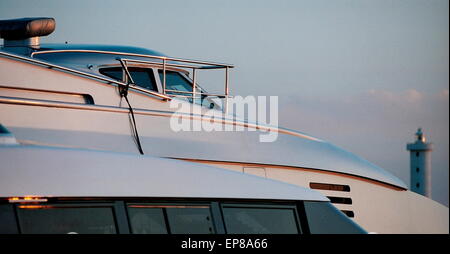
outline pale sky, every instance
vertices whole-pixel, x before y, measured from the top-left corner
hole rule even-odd
[[[170,56],[230,63],[237,65],[231,74],[232,93],[236,95],[278,95],[280,104],[280,122],[282,126],[298,130],[331,142],[380,166],[398,176],[409,185],[409,155],[405,148],[407,143],[414,141],[414,134],[420,126],[434,146],[432,156],[433,180],[433,199],[448,206],[449,196],[449,2],[445,0],[369,0],[251,1],[228,0],[224,1],[203,0],[183,1],[89,1],[85,0],[69,1],[43,0],[38,1],[0,0],[0,19],[40,16],[54,17],[57,23],[56,31],[41,42],[95,43],[137,46],[157,50]]]

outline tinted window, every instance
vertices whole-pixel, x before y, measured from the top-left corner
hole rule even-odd
[[[309,227],[311,234],[360,234],[367,232],[359,226],[350,219],[344,214],[328,202],[304,202]]]
[[[101,69],[100,72],[101,73],[104,75],[116,80],[121,81],[122,81],[123,77],[122,68],[104,68],[106,69]]]
[[[14,209],[13,205],[9,204],[0,204],[0,234],[16,234],[18,233],[18,229],[16,223],[16,218],[14,214]]]
[[[172,71],[166,71],[166,89],[171,90],[192,92],[192,87],[190,82],[183,77],[180,73]],[[159,69],[159,74],[161,82],[161,85],[163,82],[163,71]],[[175,92],[166,92],[169,94],[178,94]],[[182,94],[185,95],[189,95],[187,94]]]
[[[152,69],[129,67],[128,70],[133,80],[136,85],[150,90],[157,91],[156,81],[155,81]],[[102,74],[117,80],[122,81],[123,74],[122,72],[122,68],[116,68],[118,67],[114,68],[109,68],[101,69],[100,72]]]
[[[223,210],[224,219],[227,233],[234,234],[299,234],[295,212],[295,209],[267,208],[230,207],[224,207]]]
[[[144,207],[146,206],[141,207],[137,205],[130,205],[128,209],[129,219],[131,228],[131,232],[135,234],[168,234],[167,230],[163,212],[163,208],[150,208]]]
[[[151,69],[135,68],[128,68],[129,71],[136,85],[137,85],[150,90],[157,91],[156,84],[155,80],[154,79],[153,73]]]
[[[212,220],[209,207],[198,207],[194,208],[167,208],[167,214],[171,232],[173,234],[209,234],[214,233],[213,228]]]
[[[85,207],[38,205],[18,205],[18,212],[19,222],[22,233],[29,234],[66,234],[70,233],[89,234],[109,234],[116,233],[115,221],[114,220],[112,208],[108,207]]]
[[[168,233],[177,234],[207,234],[214,233],[214,231],[211,214],[209,206],[196,206],[174,205],[164,205],[164,206],[149,204],[130,204],[128,206],[129,220],[131,225],[132,233],[143,234],[164,234]]]

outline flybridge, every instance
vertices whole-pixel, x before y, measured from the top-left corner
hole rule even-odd
[[[124,83],[132,88],[143,91],[137,87],[129,70],[130,65],[140,65],[155,66],[162,70],[162,93],[159,94],[161,98],[166,99],[172,97],[180,97],[189,98],[193,101],[207,97],[214,97],[224,99],[229,98],[229,70],[235,67],[230,64],[195,60],[185,59],[163,56],[150,55],[122,52],[97,50],[75,49],[62,49],[60,50],[50,50],[38,51],[31,53],[31,57],[35,57],[39,55],[50,54],[76,53],[83,54],[102,54],[115,56],[115,60],[119,62],[125,76],[123,80]],[[225,70],[225,77],[223,94],[219,93],[208,93],[201,88],[197,83],[197,70],[212,70],[214,69],[221,69]],[[187,91],[168,89],[166,85],[167,79],[166,74],[167,68],[175,68],[188,71],[192,71],[192,91]]]
[[[49,67],[66,71],[79,75],[104,81],[118,85],[120,87],[129,87],[140,92],[147,93],[165,100],[169,100],[173,97],[180,97],[189,99],[192,102],[201,101],[206,97],[224,99],[224,107],[229,96],[229,69],[234,68],[231,64],[177,58],[158,55],[153,55],[116,51],[89,49],[52,49],[42,48],[40,42],[40,37],[50,35],[55,29],[55,21],[53,18],[40,17],[36,18],[26,18],[6,20],[0,20],[0,37],[4,39],[3,50],[17,54],[40,58],[45,55],[78,54],[91,54],[96,57],[100,55],[109,55],[121,65],[124,76],[122,80],[112,80],[101,75],[92,75],[88,69],[86,72],[68,68],[65,64],[57,65],[43,62],[12,55],[1,52],[4,55],[39,64],[43,64]],[[156,67],[162,70],[162,75],[161,79],[162,87],[162,91],[156,92],[143,89],[136,84],[129,70],[130,65],[144,65]],[[223,93],[208,93],[197,84],[198,70],[211,70],[213,69],[223,69],[225,73]],[[191,88],[187,91],[171,89],[166,86],[167,80],[166,72],[168,68],[182,70],[192,73]],[[86,65],[93,67],[91,63],[86,62]],[[88,61],[93,58],[87,58],[86,61]]]

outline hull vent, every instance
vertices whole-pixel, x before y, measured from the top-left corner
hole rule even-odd
[[[336,184],[324,183],[311,182],[309,185],[311,189],[321,190],[322,191],[327,192],[323,194],[325,194],[332,204],[336,204],[340,206],[344,206],[349,209],[341,209],[341,211],[349,217],[354,219],[355,215],[354,212],[350,210],[353,203],[352,199],[349,197],[343,197],[338,195],[338,193],[349,193],[351,189],[349,185]],[[331,191],[334,195],[329,195]]]

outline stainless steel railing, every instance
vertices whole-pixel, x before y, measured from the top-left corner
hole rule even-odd
[[[167,63],[166,59],[162,59],[163,61],[162,63],[156,62],[122,58],[116,58],[121,64],[127,77],[134,83],[134,82],[128,70],[128,63],[150,64],[162,67],[163,73],[162,84],[163,90],[163,94],[169,96],[180,97],[184,97],[189,96],[194,100],[197,94],[204,96],[208,96],[221,98],[225,98],[229,97],[229,80],[228,78],[230,65],[215,64],[213,65],[191,65],[181,64]],[[225,75],[224,94],[216,94],[204,92],[203,93],[200,89],[197,93],[198,88],[196,70],[200,69],[225,69]],[[166,82],[166,71],[167,67],[171,67],[191,69],[192,71],[192,91],[183,91],[167,89]],[[182,60],[178,59],[177,62],[188,62],[192,63],[192,60]],[[155,57],[155,59],[160,59],[160,57]]]
[[[91,53],[106,54],[120,56],[136,57],[153,60],[153,61],[116,57],[116,58],[120,63],[124,72],[131,83],[134,83],[133,79],[128,70],[128,63],[149,64],[159,66],[163,69],[162,87],[162,91],[161,95],[168,97],[192,97],[193,102],[197,98],[196,96],[201,93],[202,96],[209,96],[221,98],[225,98],[225,104],[229,94],[229,69],[234,68],[234,65],[222,63],[185,59],[162,56],[149,55],[129,53],[109,51],[89,50],[47,50],[45,51],[32,52],[31,57],[39,54],[60,53]],[[224,94],[215,94],[202,92],[198,93],[197,76],[196,71],[202,69],[225,69]],[[192,75],[193,79],[192,86],[192,91],[182,91],[167,89],[166,84],[166,71],[167,67],[190,69],[192,70]],[[159,60],[158,62],[154,60]]]

